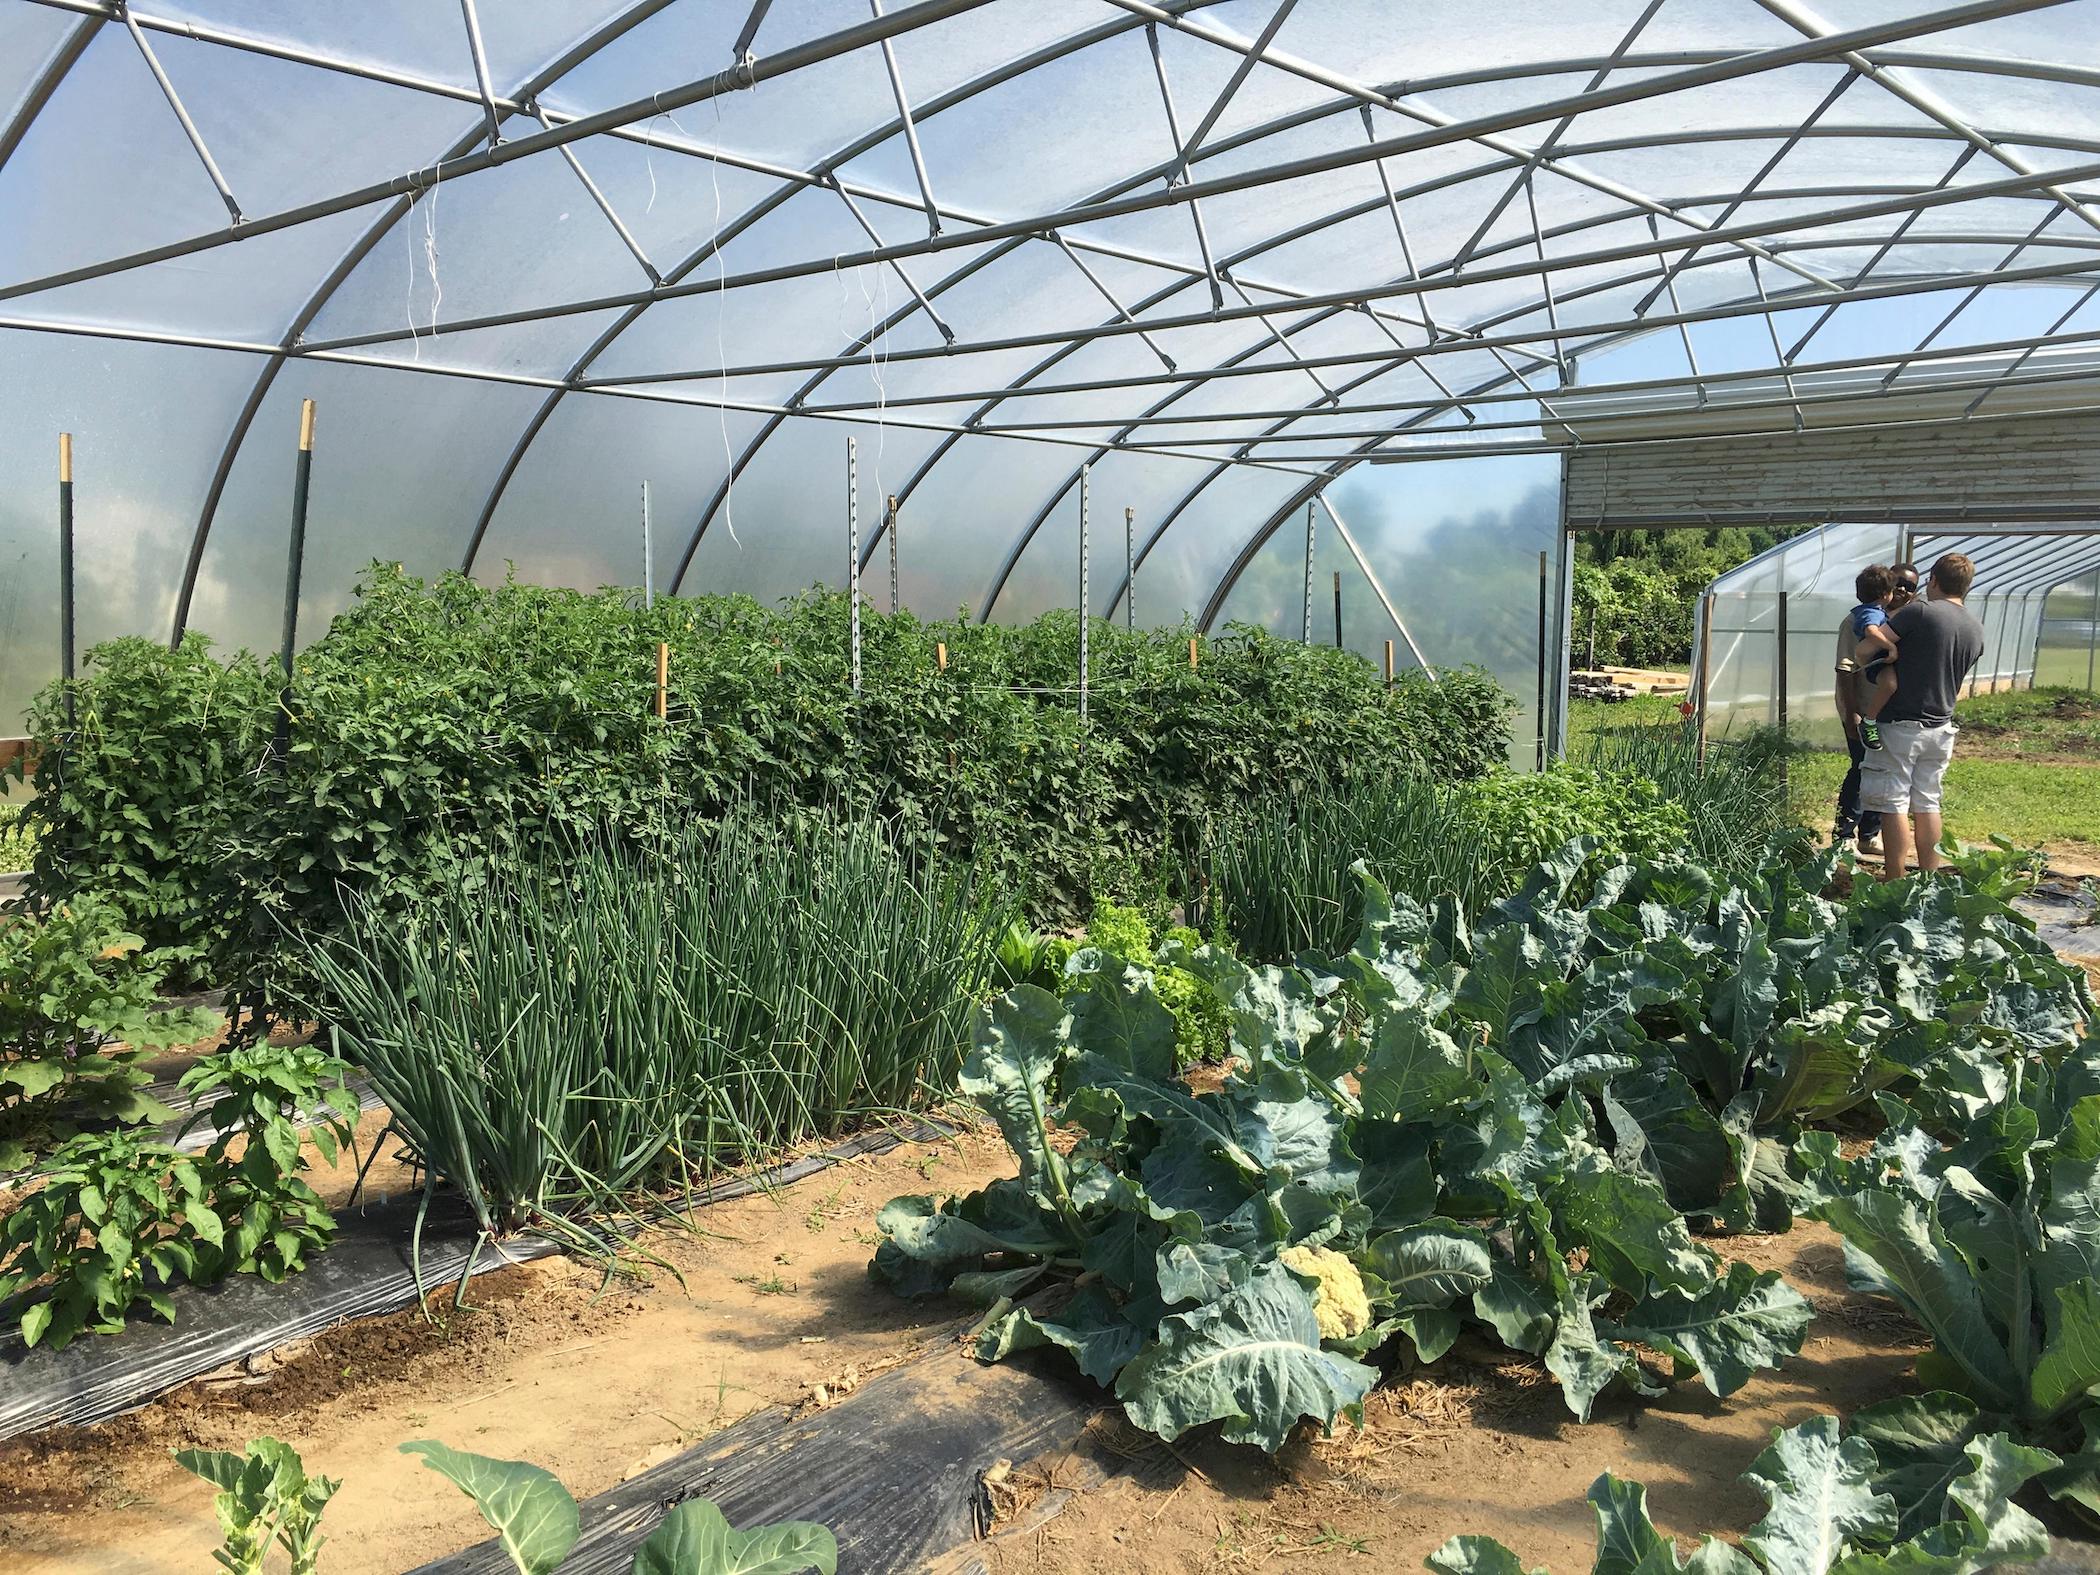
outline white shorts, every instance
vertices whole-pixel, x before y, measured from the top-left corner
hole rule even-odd
[[[1958,729],[1951,723],[1931,729],[1919,722],[1901,721],[1881,723],[1882,748],[1866,750],[1861,768],[1860,807],[1882,813],[1937,812],[1941,809],[1943,776],[1952,755]]]

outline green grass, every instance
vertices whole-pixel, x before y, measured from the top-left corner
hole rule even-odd
[[[2100,695],[2061,686],[1975,696],[1959,703],[1963,737],[1945,781],[1946,828],[1961,841],[1983,842],[1996,833],[2022,846],[2045,847],[2100,860]],[[1572,759],[1592,758],[1599,743],[1630,727],[1674,723],[1679,715],[1674,697],[1643,696],[1618,704],[1576,700],[1570,704],[1569,753]],[[1795,754],[1790,763],[1790,806],[1794,820],[1825,836],[1831,829],[1836,793],[1848,765],[1844,755],[1818,751]]]
[[[1981,843],[1996,833],[2022,846],[2043,846],[2100,858],[2100,767],[2065,763],[1961,758],[1959,751],[1948,769],[1945,785],[1945,825],[1960,840]],[[1845,756],[1804,752],[1791,762],[1792,806],[1801,823],[1827,835],[1832,822],[1836,793],[1847,766]]]
[[[1569,704],[1568,744],[1571,759],[1579,755],[1578,746],[1599,735],[1637,726],[1680,721],[1680,697],[1665,695],[1640,695],[1631,699],[1614,703],[1592,700],[1571,700]]]
[[[1957,716],[1963,732],[1962,746],[1975,756],[2012,756],[2100,761],[2100,694],[2065,685],[1980,695],[1960,701]]]

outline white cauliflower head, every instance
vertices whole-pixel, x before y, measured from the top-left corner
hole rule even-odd
[[[1323,1340],[1345,1340],[1357,1336],[1371,1325],[1371,1310],[1368,1295],[1357,1268],[1344,1254],[1324,1247],[1298,1246],[1285,1249],[1279,1256],[1283,1264],[1295,1272],[1318,1280],[1314,1295],[1314,1312]]]

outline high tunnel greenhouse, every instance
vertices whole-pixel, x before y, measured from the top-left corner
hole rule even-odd
[[[901,606],[1005,622],[1070,605],[1142,624],[1257,622],[1355,648],[1411,665],[1483,664],[1522,700],[1515,754],[1560,731],[1570,531],[1757,522],[2082,520],[2099,463],[2091,349],[2100,334],[2100,5],[2013,0],[1926,7],[1873,0],[1665,0],[1393,7],[1347,0],[920,0],[913,4],[531,0],[293,8],[263,0],[7,0],[0,27],[0,734],[58,668],[57,436],[74,437],[79,641],[202,630],[223,647],[275,648],[301,401],[320,412],[298,629],[318,634],[369,560],[558,584],[783,595],[878,564],[894,499]]]
[[[2100,0],[0,0],[0,1571],[8,1575],[1205,1575],[1250,1568],[1619,1575],[2100,1575]],[[1908,560],[1936,574],[1926,605],[1859,570]]]

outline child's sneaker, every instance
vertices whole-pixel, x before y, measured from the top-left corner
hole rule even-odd
[[[1862,743],[1867,749],[1880,750],[1883,746],[1877,722],[1863,718],[1858,726]]]

